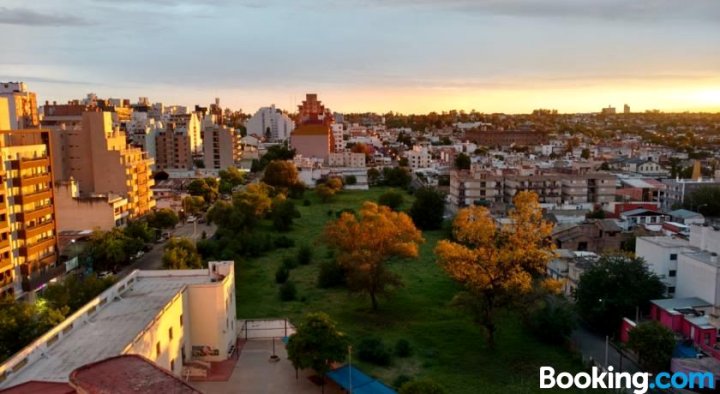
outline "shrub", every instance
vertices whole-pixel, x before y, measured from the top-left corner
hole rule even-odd
[[[294,301],[297,297],[297,290],[295,284],[289,280],[280,286],[279,294],[282,301]]]
[[[311,263],[312,257],[312,250],[309,245],[306,244],[301,246],[300,247],[297,252],[297,262],[301,265],[307,265]]]
[[[393,382],[393,387],[397,389],[400,389],[404,384],[409,382],[412,381],[412,378],[406,375],[402,374],[397,376],[397,377]]]
[[[295,241],[291,238],[288,237],[284,235],[279,236],[274,239],[274,244],[276,248],[284,249],[286,248],[290,248],[295,246]]]
[[[381,338],[370,337],[368,338],[364,338],[360,343],[358,347],[358,357],[363,361],[372,363],[381,366],[388,366],[390,363],[391,354],[385,346]]]
[[[410,344],[407,340],[403,339],[401,339],[396,342],[395,347],[395,355],[402,358],[411,356],[412,350]]]
[[[344,213],[349,213],[353,215],[355,215],[355,211],[353,209],[349,208],[345,208],[336,212],[336,217],[339,218]]]
[[[284,256],[282,263],[282,267],[287,268],[285,269],[291,270],[297,267],[298,265],[297,261],[294,257],[290,256],[286,256],[285,258]]]
[[[284,266],[280,266],[276,271],[275,276],[276,283],[281,284],[285,283],[288,280],[289,276],[289,272],[288,268]]]
[[[318,276],[318,287],[324,288],[340,287],[346,285],[346,274],[344,269],[335,261],[327,261],[321,264]]]
[[[355,175],[347,175],[349,176],[345,176],[344,181],[345,184],[348,185],[353,185],[357,184],[357,179]]]
[[[577,318],[572,304],[563,298],[555,296],[549,296],[534,305],[526,312],[523,321],[527,329],[537,337],[541,341],[552,344],[563,344],[571,334],[577,325]]]
[[[395,211],[397,211],[404,202],[404,198],[401,192],[392,190],[381,195],[378,200],[378,204],[386,206]]]

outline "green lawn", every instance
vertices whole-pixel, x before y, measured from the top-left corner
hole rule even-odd
[[[579,363],[565,350],[548,346],[536,341],[523,330],[515,316],[509,314],[501,317],[497,337],[497,348],[493,351],[486,349],[482,330],[462,311],[449,305],[458,288],[434,262],[433,248],[442,235],[440,231],[423,233],[426,241],[422,246],[419,259],[393,263],[393,268],[402,275],[406,287],[396,291],[390,299],[380,299],[380,311],[372,313],[369,298],[351,294],[342,289],[325,290],[317,288],[316,283],[319,261],[326,259],[326,249],[318,239],[326,222],[331,219],[327,212],[349,208],[356,209],[366,200],[376,200],[386,189],[372,189],[368,191],[343,191],[332,203],[322,204],[312,192],[305,196],[313,203],[308,207],[297,204],[302,215],[288,235],[296,240],[296,246],[306,242],[314,247],[314,262],[310,265],[297,268],[291,272],[290,278],[298,287],[298,301],[280,302],[274,275],[284,256],[295,253],[296,248],[275,251],[263,257],[237,262],[237,300],[238,318],[288,318],[296,322],[306,312],[321,311],[328,313],[356,345],[364,335],[380,336],[388,346],[393,346],[396,340],[403,338],[411,342],[413,353],[408,359],[393,358],[391,366],[387,368],[358,363],[360,368],[391,385],[398,375],[430,378],[442,384],[452,393],[526,393],[538,391],[538,366],[551,365],[564,370],[578,370]],[[269,224],[263,224],[259,231],[272,231]],[[407,197],[404,209],[409,207],[411,196]]]

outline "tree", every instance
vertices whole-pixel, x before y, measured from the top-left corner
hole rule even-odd
[[[219,185],[216,179],[212,178],[204,178],[202,179],[196,179],[190,182],[187,187],[187,190],[190,195],[197,196],[201,196],[206,202],[211,203],[217,199],[219,191]]]
[[[456,156],[454,163],[455,168],[459,170],[469,170],[471,166],[471,160],[469,156],[463,153],[461,153]]]
[[[219,173],[220,180],[219,187],[219,192],[221,193],[228,194],[232,193],[233,189],[238,186],[243,184],[245,180],[245,174],[237,168],[232,165],[224,170],[220,170]]]
[[[296,332],[289,337],[287,348],[288,357],[296,370],[307,368],[311,368],[323,378],[323,387],[326,373],[330,370],[332,363],[344,361],[347,354],[349,342],[345,335],[337,330],[335,324],[327,314],[320,312],[306,314],[303,320],[298,326]]]
[[[332,200],[332,199],[336,193],[335,189],[334,189],[330,187],[325,184],[321,184],[316,187],[316,192],[319,197],[323,203],[326,203]]]
[[[432,381],[428,380],[414,380],[403,384],[398,392],[400,394],[443,394],[448,393],[443,387],[436,383]]]
[[[373,310],[378,310],[377,296],[388,294],[389,290],[402,285],[400,278],[397,274],[387,269],[387,261],[392,258],[413,258],[418,256],[418,244],[424,241],[420,232],[405,213],[392,212],[389,208],[365,201],[358,216],[345,212],[335,221],[329,223],[325,229],[325,239],[329,247],[337,251],[338,262],[347,270],[347,282],[350,289],[370,295]]]
[[[292,162],[286,161],[276,160],[269,163],[265,169],[265,172],[262,181],[267,184],[274,187],[281,188],[286,190],[299,182],[297,167]]]
[[[196,215],[202,213],[205,206],[205,202],[202,196],[185,196],[182,201],[182,207],[185,213],[189,215]]]
[[[383,170],[383,184],[387,186],[405,188],[411,183],[412,177],[410,173],[407,168],[399,167],[391,168],[385,167]]]
[[[561,345],[569,338],[572,332],[577,327],[577,320],[574,308],[565,298],[555,295],[547,295],[534,302],[523,315],[526,327],[541,340],[548,343]]]
[[[344,177],[344,183],[348,185],[353,185],[357,184],[357,177],[354,175],[348,175]]]
[[[587,148],[583,148],[581,152],[581,158],[587,160],[590,158],[591,153],[589,149]]]
[[[93,268],[97,271],[113,270],[129,261],[130,256],[138,251],[133,249],[137,246],[129,243],[129,239],[120,228],[115,228],[110,231],[105,232],[101,231],[94,231],[90,236],[90,243],[87,251],[93,262]],[[128,248],[129,244],[132,248]]]
[[[398,162],[399,167],[409,167],[409,159],[406,157],[402,157]]]
[[[367,173],[368,181],[369,185],[373,186],[377,185],[379,181],[381,176],[380,171],[373,167],[373,168],[368,169]]]
[[[391,191],[386,192],[379,196],[378,201],[380,205],[388,207],[394,211],[398,211],[400,207],[404,202],[404,198],[402,193],[398,191],[394,190],[389,190]]]
[[[676,343],[674,333],[659,322],[650,320],[639,324],[634,328],[630,330],[629,335],[628,347],[634,351],[638,356],[640,365],[644,370],[652,373],[656,373],[669,370],[670,363]]]
[[[233,194],[233,207],[244,217],[243,225],[247,227],[252,227],[270,211],[272,207],[272,200],[270,197],[270,188],[265,183],[254,183],[247,186],[244,191]]]
[[[77,275],[68,275],[63,281],[49,284],[43,291],[40,297],[48,303],[48,306],[59,311],[66,311],[71,313],[79,309],[102,292],[114,284],[116,279],[112,276],[100,278],[94,275],[88,275],[82,278]]]
[[[489,347],[493,348],[495,344],[495,314],[499,308],[511,306],[520,297],[531,292],[535,284],[534,278],[546,273],[547,264],[552,256],[553,247],[551,241],[552,224],[544,220],[537,195],[531,192],[519,192],[514,199],[514,207],[509,214],[511,225],[498,227],[486,207],[474,206],[460,210],[453,223],[453,240],[441,240],[435,250],[439,263],[452,279],[465,286],[466,292],[460,294],[457,300],[470,309],[476,319],[487,331]]]
[[[172,209],[168,208],[162,208],[151,212],[146,215],[146,220],[149,226],[153,228],[162,229],[166,229],[173,228],[177,225],[179,221],[179,217]]]
[[[332,177],[327,180],[326,185],[332,189],[337,192],[342,190],[343,186],[343,182],[341,178],[337,177]]]
[[[196,246],[190,239],[184,238],[171,238],[165,246],[164,253],[162,257],[163,267],[167,269],[197,269],[203,267],[202,260],[197,250]]]
[[[6,297],[0,300],[0,360],[7,359],[53,327],[62,322],[69,310],[58,310],[51,308],[42,300],[32,303],[16,300],[12,297]]]
[[[580,316],[596,330],[605,334],[612,334],[618,331],[623,317],[630,316],[635,316],[637,307],[642,311],[648,310],[650,300],[662,298],[665,290],[663,283],[656,275],[648,270],[645,261],[641,258],[622,255],[609,255],[601,258],[581,275],[576,291],[577,306]]]
[[[698,212],[706,216],[716,217],[720,215],[720,186],[701,186],[690,193],[685,197],[684,206],[687,209]]]
[[[132,220],[134,221],[129,221],[123,231],[126,236],[132,239],[136,239],[145,243],[151,242],[155,240],[155,231],[151,229],[146,221],[136,220]]]
[[[274,199],[272,204],[270,217],[272,220],[274,229],[282,232],[289,231],[293,223],[293,220],[300,217],[300,213],[295,206],[294,202],[286,198],[282,195],[280,195]]]
[[[431,187],[424,187],[417,190],[415,193],[416,198],[411,207],[409,213],[413,220],[416,226],[423,230],[432,230],[439,229],[442,225],[445,207],[445,197],[443,193],[436,189]]]
[[[609,171],[611,170],[610,166],[608,162],[604,162],[600,165],[599,170],[604,171]]]

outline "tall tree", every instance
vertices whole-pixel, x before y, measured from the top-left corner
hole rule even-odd
[[[675,334],[657,321],[648,321],[639,324],[629,332],[629,338],[628,345],[638,356],[640,364],[645,371],[656,373],[669,370],[672,355],[676,345]]]
[[[203,268],[202,260],[194,242],[186,238],[171,238],[165,246],[164,253],[162,257],[163,267],[167,269],[192,269]]]
[[[245,174],[243,173],[237,168],[233,166],[227,168],[219,171],[220,182],[219,185],[219,192],[223,193],[228,194],[232,193],[233,189],[238,186],[243,184],[245,180]]]
[[[265,172],[262,181],[269,185],[277,188],[288,189],[299,182],[298,173],[297,169],[294,163],[290,161],[275,160],[269,163],[265,169]]]
[[[665,290],[663,283],[655,274],[649,271],[645,262],[642,258],[619,255],[604,256],[584,272],[581,276],[576,290],[577,306],[580,316],[594,328],[606,334],[616,334],[624,316],[635,316],[637,307],[642,311],[649,309],[649,300],[662,298]]]
[[[437,189],[430,187],[425,187],[418,189],[415,193],[415,200],[412,205],[409,212],[416,226],[423,230],[434,230],[439,229],[442,225],[445,207],[445,195]]]
[[[325,375],[330,370],[332,363],[344,361],[347,355],[349,342],[345,335],[337,330],[335,324],[327,314],[320,312],[306,314],[303,320],[298,326],[296,332],[289,337],[287,348],[288,357],[296,370],[310,368],[322,376],[324,385]]]
[[[424,241],[420,232],[405,213],[394,212],[387,207],[370,202],[364,202],[358,216],[345,211],[338,220],[328,223],[325,230],[325,239],[329,246],[337,251],[338,262],[347,270],[347,283],[351,290],[370,295],[373,311],[378,309],[377,297],[388,293],[389,289],[403,285],[399,276],[386,267],[388,260],[395,257],[404,258],[413,258],[418,256],[418,245]]]
[[[463,153],[461,153],[456,156],[454,163],[455,168],[459,170],[469,170],[471,166],[471,160],[469,156]]]
[[[153,228],[162,229],[166,229],[175,227],[179,221],[179,217],[172,209],[168,208],[162,208],[151,212],[146,215],[146,220],[149,226]]]
[[[201,196],[208,203],[212,203],[217,199],[219,191],[219,184],[215,178],[205,178],[201,179],[196,179],[190,182],[187,187],[187,190],[190,195],[197,196]]]
[[[720,186],[701,186],[693,191],[685,197],[684,207],[687,209],[702,213],[704,215],[714,217],[720,216]]]
[[[523,295],[530,293],[535,283],[534,279],[545,273],[547,264],[552,256],[553,247],[550,238],[553,225],[543,219],[537,195],[531,192],[521,192],[514,197],[514,207],[510,212],[511,225],[498,227],[486,208],[477,206],[462,209],[457,215],[453,224],[454,241],[448,240],[440,241],[435,250],[440,265],[454,280],[464,285],[467,290],[457,298],[474,313],[477,320],[486,329],[488,336],[488,345],[494,348],[496,331],[495,314],[499,308],[510,306]]]
[[[278,195],[273,201],[270,216],[272,220],[274,229],[282,232],[289,231],[293,223],[293,220],[300,217],[300,213],[296,208],[294,203],[283,195]]]

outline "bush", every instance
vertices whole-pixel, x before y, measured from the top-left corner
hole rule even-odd
[[[311,263],[312,257],[312,250],[309,245],[301,245],[297,252],[297,263],[300,265],[307,265]]]
[[[363,361],[372,363],[381,366],[388,366],[390,363],[391,354],[384,345],[382,339],[374,337],[370,337],[362,340],[358,347],[358,357]]]
[[[294,301],[297,297],[297,290],[295,284],[289,280],[280,286],[279,294],[282,301]]]
[[[354,210],[349,208],[345,208],[336,212],[336,217],[339,218],[344,213],[349,213],[353,215],[355,215],[356,214]]]
[[[400,389],[404,384],[409,382],[412,381],[412,378],[406,375],[402,374],[397,376],[397,377],[393,382],[393,387],[397,389]]]
[[[290,256],[286,256],[285,258],[284,256],[282,263],[282,267],[287,268],[285,269],[291,270],[295,268],[297,268],[298,264],[296,259],[294,257]]]
[[[284,266],[280,266],[276,271],[275,276],[276,283],[281,284],[285,283],[288,280],[289,276],[289,272],[288,268]]]
[[[529,310],[525,315],[524,321],[526,328],[542,341],[551,344],[563,344],[570,336],[572,332],[577,326],[577,320],[573,305],[563,298],[555,296],[549,296],[540,302]]]
[[[328,261],[321,264],[318,276],[318,287],[323,288],[340,287],[346,285],[346,273],[342,266],[335,261]]]
[[[395,355],[402,358],[411,356],[412,350],[410,344],[407,340],[403,339],[401,339],[396,342],[395,347]]]
[[[295,246],[295,242],[293,239],[283,235],[280,236],[274,239],[274,244],[276,248],[284,249],[286,248],[290,248]]]
[[[357,184],[357,179],[355,175],[347,175],[349,176],[345,176],[344,181],[345,184],[348,185],[353,185]]]
[[[397,211],[404,202],[404,198],[401,192],[396,191],[392,190],[381,195],[378,200],[378,204],[386,206],[395,211]]]

